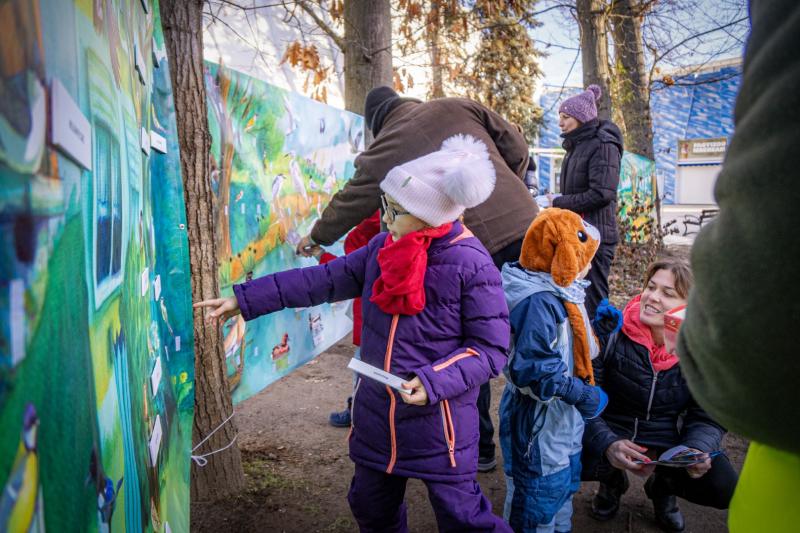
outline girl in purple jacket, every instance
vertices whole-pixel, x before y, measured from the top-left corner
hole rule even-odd
[[[356,469],[347,499],[361,531],[407,531],[404,497],[407,478],[419,478],[426,484],[440,531],[511,531],[495,514],[476,481],[478,450],[478,414],[476,401],[480,385],[503,370],[510,337],[507,308],[499,274],[484,246],[457,220],[464,210],[484,202],[494,189],[495,173],[484,144],[468,136],[458,135],[446,140],[440,150],[393,168],[381,183],[384,216],[389,232],[377,235],[367,246],[325,264],[273,274],[234,286],[235,297],[202,301],[194,306],[212,308],[208,318],[224,319],[241,313],[247,320],[288,307],[303,307],[363,297],[362,361],[404,378],[408,395],[361,376],[354,392],[350,454]]]

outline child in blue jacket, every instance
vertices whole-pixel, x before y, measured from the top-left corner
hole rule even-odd
[[[600,352],[584,306],[585,290],[589,283],[583,279],[591,267],[591,261],[600,243],[599,232],[575,213],[557,208],[548,208],[539,214],[525,234],[519,262],[505,265],[502,271],[504,290],[509,307],[513,341],[506,370],[507,384],[500,406],[500,437],[508,488],[503,516],[516,532],[566,532],[571,530],[572,498],[580,483],[580,457],[584,420],[598,416],[608,402],[606,394],[593,383],[591,360]]]

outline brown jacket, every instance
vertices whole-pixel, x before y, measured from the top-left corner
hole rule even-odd
[[[457,98],[442,98],[423,103],[411,101],[401,103],[387,115],[380,133],[367,150],[355,159],[356,173],[332,199],[311,231],[312,240],[323,245],[330,245],[379,208],[381,191],[379,185],[391,168],[437,150],[445,139],[456,134],[468,134],[486,143],[496,171],[496,187],[486,202],[465,212],[465,223],[490,252],[494,254],[513,242],[523,238],[538,209],[523,181],[529,158],[528,145],[516,127],[482,105],[467,99]]]

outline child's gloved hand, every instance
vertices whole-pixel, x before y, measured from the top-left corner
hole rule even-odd
[[[575,377],[569,377],[564,380],[556,396],[560,397],[563,401],[576,407],[584,419],[588,420],[599,416],[608,404],[609,399],[606,393],[598,386],[590,385]]]
[[[616,333],[620,330],[623,324],[623,313],[612,305],[606,297],[597,305],[595,316],[592,325],[597,333],[603,335]]]
[[[580,399],[575,405],[584,420],[589,420],[595,418],[601,414],[607,406],[609,401],[608,395],[604,392],[602,388],[598,386],[587,385]]]

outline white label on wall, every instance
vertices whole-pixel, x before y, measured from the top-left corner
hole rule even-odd
[[[141,295],[144,296],[146,295],[149,288],[149,269],[147,266],[141,274]]]
[[[240,209],[242,214],[245,214],[246,209],[245,204],[244,202],[239,205],[241,205]]]
[[[149,449],[151,462],[151,466],[156,467],[158,455],[162,438],[162,428],[160,419],[160,415],[157,415],[149,443]]]
[[[150,154],[150,136],[148,132],[145,128],[141,128],[141,148],[142,152],[149,156]]]
[[[151,374],[151,385],[152,395],[156,396],[162,376],[162,366],[160,357],[156,357],[156,361],[153,370]]]
[[[181,338],[180,336],[176,336],[175,339],[175,351],[178,352],[180,351],[181,347]]]
[[[14,279],[10,281],[9,294],[9,320],[11,343],[11,350],[12,368],[25,358],[25,351],[26,323],[24,307],[24,299],[25,285],[23,279]]]
[[[82,166],[88,170],[92,170],[91,137],[91,125],[67,90],[57,78],[53,78],[51,85],[51,102],[52,142],[58,149]]]
[[[161,283],[160,274],[155,277],[155,278],[153,282],[154,298],[156,302],[159,300],[161,291]]]
[[[166,139],[157,132],[151,129],[150,134],[150,146],[155,150],[161,153],[167,153],[167,146]]]

